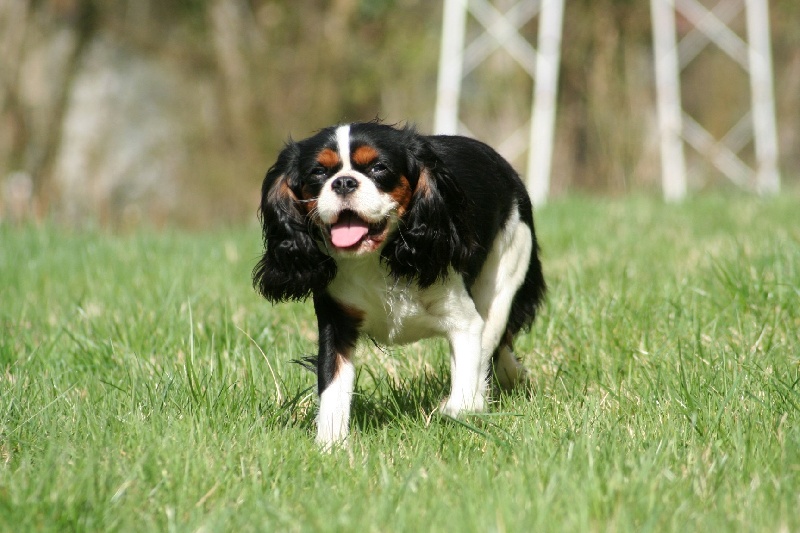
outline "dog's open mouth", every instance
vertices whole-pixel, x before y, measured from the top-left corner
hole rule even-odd
[[[388,219],[385,219],[380,222],[371,224],[359,217],[355,212],[348,210],[344,210],[339,215],[338,219],[330,227],[330,239],[333,246],[339,249],[357,249],[363,242],[372,241],[376,245],[380,243],[385,236],[384,233],[387,227]]]

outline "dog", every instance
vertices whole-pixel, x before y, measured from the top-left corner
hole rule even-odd
[[[318,324],[319,344],[315,364],[319,397],[316,441],[325,449],[341,443],[347,438],[355,375],[353,356],[357,340],[364,335],[383,345],[402,344],[441,335],[450,342],[451,390],[439,410],[449,417],[486,410],[491,370],[500,386],[508,389],[527,380],[527,373],[513,352],[512,339],[521,330],[530,328],[546,292],[530,200],[523,182],[508,162],[486,144],[463,136],[425,136],[410,126],[397,127],[376,122],[343,124],[329,127],[302,141],[288,141],[263,181],[259,216],[263,232],[264,253],[253,271],[253,286],[271,303],[312,298]]]

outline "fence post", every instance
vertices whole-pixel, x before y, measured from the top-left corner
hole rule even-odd
[[[563,12],[563,0],[544,0],[540,13],[537,60],[533,99],[527,172],[528,186],[534,205],[543,205],[549,196],[554,138],[557,97],[557,89],[560,55]]]
[[[442,33],[434,129],[436,134],[452,134],[464,129],[458,120],[461,84],[465,75],[465,60],[468,64],[467,73],[488,56],[488,52],[502,47],[534,80],[527,148],[528,152],[527,183],[534,204],[540,205],[545,202],[549,193],[557,96],[557,89],[564,0],[521,0],[505,13],[501,13],[487,0],[444,0]],[[540,17],[538,33],[538,52],[520,35],[517,29],[538,13]],[[469,45],[465,43],[466,16],[471,13],[486,31]],[[518,154],[523,151],[524,144],[518,142],[525,137],[525,128],[510,135],[504,147],[519,148]]]
[[[651,0],[662,173],[663,192],[666,200],[679,200],[685,197],[687,188],[683,144],[684,140],[709,161],[729,179],[740,187],[763,194],[777,193],[781,185],[777,166],[778,152],[775,119],[773,80],[767,0],[720,0],[711,11],[696,0]],[[741,66],[748,75],[751,94],[751,107],[734,127],[720,139],[716,139],[693,118],[683,111],[680,92],[680,72],[708,43],[712,43]],[[742,7],[746,7],[747,43],[726,24],[741,12]],[[677,43],[675,17],[676,10],[695,28]],[[755,149],[754,169],[741,160],[739,153],[752,138]]]
[[[678,201],[686,196],[686,179],[683,146],[681,138],[682,124],[678,57],[676,44],[674,8],[666,0],[651,0],[651,14],[652,18],[657,92],[657,109],[659,121],[659,130],[662,176],[662,188],[665,199],[669,201]]]
[[[770,33],[767,0],[746,0],[747,18],[747,29],[749,45],[749,60],[754,133],[754,141],[756,156],[756,185],[758,193],[773,194],[780,190],[780,179],[777,166],[778,149],[775,115],[772,62],[770,46]]]
[[[456,134],[458,129],[458,110],[462,77],[464,38],[467,10],[467,0],[444,0],[443,25],[440,53],[437,88],[437,99],[435,113],[434,132],[438,134]]]

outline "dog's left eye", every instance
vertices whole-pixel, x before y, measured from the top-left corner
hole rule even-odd
[[[388,167],[382,163],[377,163],[372,166],[371,171],[374,174],[381,174],[387,171],[388,171]]]
[[[319,166],[321,167],[316,167],[311,170],[310,172],[310,176],[315,178],[319,178],[324,177],[327,175],[327,170],[323,167]]]

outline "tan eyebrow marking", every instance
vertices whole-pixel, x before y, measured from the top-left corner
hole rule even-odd
[[[352,159],[353,163],[357,165],[366,165],[372,162],[378,158],[378,152],[373,147],[365,145],[361,145],[353,152]]]
[[[327,168],[332,168],[336,166],[340,163],[340,159],[338,154],[333,150],[329,148],[326,148],[320,152],[317,157],[317,162],[323,166]]]

